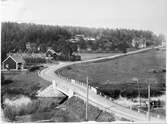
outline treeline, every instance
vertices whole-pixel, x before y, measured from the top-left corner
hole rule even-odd
[[[46,61],[46,59],[44,58],[39,58],[41,57],[36,58],[32,58],[30,57],[28,58],[24,58],[25,61],[27,66],[32,65],[45,63]]]
[[[161,42],[165,40],[164,36],[162,34],[158,35],[157,35],[150,31],[137,30],[123,29],[114,29],[96,28],[77,27],[68,27],[67,25],[66,29],[72,33],[72,35],[81,34],[85,35],[87,37],[91,37],[96,38],[95,42],[93,41],[84,41],[82,38],[79,44],[79,45],[81,49],[86,49],[87,47],[91,47],[92,50],[98,50],[99,48],[102,50],[113,50],[117,49],[123,51],[124,51],[125,48],[129,48],[132,47],[132,40],[135,39],[141,39],[145,41],[146,41],[146,46],[157,45],[161,44]]]
[[[25,51],[26,47],[25,46],[26,42],[35,43],[41,48],[41,52],[46,52],[47,47],[50,46],[56,51],[61,52],[66,55],[67,53],[68,55],[66,56],[72,55],[73,52],[77,51],[77,44],[80,48],[85,49],[89,46],[91,46],[93,50],[97,50],[99,48],[104,49],[107,47],[111,50],[116,48],[120,48],[130,47],[133,38],[143,38],[148,41],[147,42],[148,45],[155,45],[160,44],[161,40],[163,39],[153,33],[154,32],[148,31],[130,30],[126,29],[115,29],[93,28],[79,27],[61,26],[40,25],[23,23],[3,22],[2,25],[1,37],[2,53],[2,61],[5,57],[6,53],[11,52]],[[85,41],[84,39],[81,39],[78,44],[70,43],[67,41],[78,34],[82,34],[86,37],[92,37],[96,39],[94,42]]]
[[[24,23],[18,24],[19,23],[4,22],[6,23],[2,23],[1,41],[2,49],[2,59],[5,57],[6,53],[11,52],[25,51],[26,47],[26,45],[25,47],[26,42],[35,43],[38,45],[36,46],[40,46],[42,52],[45,52],[47,47],[47,46],[51,46],[55,48],[56,49],[60,48],[64,43],[65,40],[70,38],[72,34],[65,29],[61,27],[57,26],[42,25],[28,24]]]

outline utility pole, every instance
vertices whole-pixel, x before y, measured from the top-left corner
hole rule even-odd
[[[88,76],[86,80],[87,82],[87,94],[86,107],[86,121],[88,121],[88,99],[89,93],[89,89]]]
[[[138,87],[138,91],[139,103],[139,107],[141,107],[141,101],[140,92],[139,79],[135,77],[132,79],[132,80],[137,83]]]
[[[140,108],[141,106],[141,100],[140,91],[139,80],[137,80],[138,88],[138,92],[139,102]]]
[[[148,121],[150,121],[150,82],[148,82]]]

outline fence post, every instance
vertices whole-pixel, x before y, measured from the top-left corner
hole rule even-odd
[[[138,107],[138,111],[140,114],[140,109]]]
[[[73,79],[71,81],[72,84],[75,84],[76,81]]]
[[[132,105],[130,105],[130,110],[132,110]]]
[[[158,120],[160,117],[159,113],[157,116]]]
[[[55,80],[52,80],[52,85],[54,89],[56,87],[56,83]]]

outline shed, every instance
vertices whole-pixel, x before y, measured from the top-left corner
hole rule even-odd
[[[53,57],[54,53],[55,54],[57,53],[52,49],[48,49],[46,53],[46,56],[49,57]]]
[[[2,63],[2,69],[17,70],[23,70],[24,69],[25,61],[22,56],[16,55],[9,55]]]
[[[59,60],[59,59],[61,55],[61,53],[58,53],[56,52],[52,49],[48,49],[46,53],[46,57],[49,59],[55,58],[53,59],[58,60]]]

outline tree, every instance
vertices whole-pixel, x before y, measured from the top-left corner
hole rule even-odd
[[[4,84],[5,78],[3,73],[1,73],[1,84]]]
[[[128,52],[127,51],[128,46],[129,47],[127,43],[125,42],[123,43],[121,43],[117,46],[119,50],[123,52],[124,53]]]
[[[165,35],[161,34],[159,34],[158,39],[158,41],[157,41],[159,45],[163,43],[161,42],[166,42],[166,40]]]
[[[129,47],[132,42],[132,39],[137,38],[143,38],[145,39],[148,46],[153,45],[158,45],[163,41],[165,40],[164,35],[160,35],[158,36],[153,33],[154,32],[148,31],[139,30],[119,29],[115,29],[95,28],[77,27],[65,26],[61,26],[41,25],[31,24],[21,23],[3,22],[2,25],[1,37],[2,59],[3,60],[8,52],[13,52],[24,51],[26,50],[25,46],[26,42],[35,43],[42,48],[42,52],[45,52],[47,47],[49,46],[54,47],[55,51],[59,51],[60,47],[67,47],[66,49],[71,49],[71,47],[68,48],[65,44],[67,45],[66,40],[70,39],[71,37],[79,34],[83,35],[86,37],[90,37],[97,38],[95,42],[90,43],[85,41],[83,37],[80,37],[79,41],[78,42],[78,46],[82,49],[86,49],[88,45],[90,47],[94,50],[101,48],[104,50],[106,49],[110,49],[110,50],[114,49],[120,44],[126,43]],[[66,50],[69,51],[74,51],[76,50]],[[63,43],[63,46],[59,45]],[[107,41],[108,42],[103,42],[103,41]],[[72,49],[73,49],[73,45],[72,44]],[[71,44],[70,42],[69,45]]]

